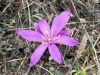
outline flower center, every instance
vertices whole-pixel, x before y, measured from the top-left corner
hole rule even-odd
[[[47,42],[49,42],[53,39],[49,37],[47,40],[49,41]]]
[[[47,38],[43,36],[42,37],[42,44],[51,43],[52,39],[51,37],[47,37]]]
[[[53,37],[47,37],[47,38],[43,36],[42,37],[42,44],[52,43],[54,40],[60,39],[61,36],[59,35],[56,37],[51,38]]]

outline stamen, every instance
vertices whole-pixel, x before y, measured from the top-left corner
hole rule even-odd
[[[61,36],[59,35],[58,34],[57,38],[60,39]],[[58,41],[59,41],[60,40],[58,40]],[[61,45],[61,44],[60,43],[60,45]]]
[[[60,35],[56,36],[58,37],[59,40],[61,36]]]
[[[42,34],[42,40],[44,40],[44,36]]]
[[[43,44],[46,42],[42,41],[42,45]]]
[[[53,39],[49,37],[48,40],[49,42]]]
[[[44,36],[42,34],[42,44],[45,44],[44,40]]]
[[[52,29],[51,33],[52,31],[52,36],[54,34],[54,30]]]

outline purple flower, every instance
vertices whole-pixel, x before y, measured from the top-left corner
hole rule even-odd
[[[62,62],[62,58],[58,48],[55,44],[61,44],[71,46],[77,46],[78,44],[78,42],[74,39],[68,36],[71,32],[72,32],[74,31],[70,29],[66,30],[63,30],[64,26],[68,24],[67,23],[71,16],[71,12],[68,10],[67,10],[63,12],[59,15],[55,17],[52,23],[52,26],[50,27],[45,19],[43,19],[37,23],[35,23],[35,31],[29,30],[16,30],[16,34],[17,34],[22,37],[22,38],[27,40],[30,41],[38,42],[42,42],[42,43],[34,52],[33,54],[32,52],[31,60],[29,66],[31,67],[37,64],[39,60],[47,48],[48,48],[49,52],[51,56],[57,63],[61,64]]]

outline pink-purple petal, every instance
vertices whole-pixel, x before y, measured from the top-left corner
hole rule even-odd
[[[61,13],[61,14],[54,18],[53,23],[52,21],[51,31],[54,32],[54,35],[57,35],[64,27],[67,23],[71,16],[71,14],[70,10],[67,10]]]
[[[49,35],[50,33],[50,27],[45,19],[43,19],[38,23],[39,25],[39,27],[41,31],[44,35]]]
[[[34,25],[35,31],[36,31],[42,34],[41,29],[40,31],[39,24],[37,23],[32,24]]]
[[[62,36],[57,40],[56,39],[55,43],[66,45],[71,46],[77,46],[78,45],[78,41],[73,38],[72,38],[68,36]]]
[[[49,52],[51,56],[57,63],[61,64],[62,62],[62,58],[58,48],[55,44],[52,44],[48,46]]]
[[[29,67],[35,66],[39,61],[41,57],[45,51],[48,46],[47,44],[43,44],[41,45],[32,53],[31,60],[30,59]]]
[[[66,29],[68,30],[63,30],[58,33],[61,35],[69,35],[75,30],[71,29]]]
[[[17,33],[20,37],[21,35],[21,38],[25,39],[25,40],[37,42],[42,42],[42,35],[38,32],[30,30],[16,30],[16,35]]]

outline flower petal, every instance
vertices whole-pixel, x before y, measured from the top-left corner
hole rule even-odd
[[[55,44],[52,44],[48,46],[49,52],[51,56],[57,63],[61,64],[62,62],[62,58],[58,48]]]
[[[75,30],[69,29],[65,30],[63,30],[58,33],[61,35],[69,35]]]
[[[61,13],[61,14],[54,18],[53,22],[52,23],[51,31],[52,31],[54,35],[57,35],[64,27],[66,25],[72,14],[71,13],[69,10],[67,10]]]
[[[34,53],[32,53],[31,60],[29,64],[29,67],[31,67],[37,64],[39,60],[45,51],[48,46],[48,44],[43,44],[41,45],[36,49]]]
[[[38,32],[30,30],[16,30],[16,34],[17,34],[23,38],[24,39],[30,41],[38,42],[42,42],[42,35]]]
[[[41,31],[44,35],[49,35],[50,33],[50,27],[45,19],[43,19],[38,23],[39,25],[39,27]]]
[[[58,40],[54,41],[55,43],[62,44],[70,46],[77,46],[78,44],[78,43],[75,39],[68,36],[61,36]]]
[[[39,24],[37,23],[32,24],[34,25],[35,29],[35,31],[36,31],[42,34],[41,29],[40,31]]]

